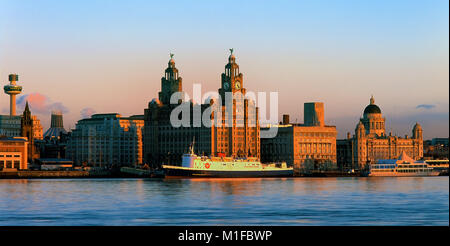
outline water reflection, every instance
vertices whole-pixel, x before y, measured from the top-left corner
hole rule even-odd
[[[320,178],[226,179],[62,179],[36,180],[0,180],[0,225],[235,225],[430,225],[448,225],[448,177],[412,178],[379,177],[375,178]]]

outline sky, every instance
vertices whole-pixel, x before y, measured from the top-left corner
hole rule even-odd
[[[124,116],[142,114],[150,101],[158,96],[164,72],[172,52],[183,81],[183,90],[192,95],[193,83],[201,83],[204,91],[216,91],[220,86],[220,78],[232,47],[244,78],[244,86],[248,91],[263,92],[279,92],[278,112],[280,121],[283,114],[289,114],[291,121],[303,123],[303,103],[312,101],[325,102],[325,124],[337,126],[338,138],[344,138],[347,132],[353,132],[372,94],[386,119],[386,131],[400,136],[411,135],[413,125],[418,122],[423,126],[425,139],[449,137],[449,2],[445,0],[417,1],[413,0],[377,1],[346,0],[290,1],[106,1],[0,0],[0,85],[7,85],[10,72],[19,74],[19,85],[23,85],[23,93],[17,97],[18,112],[24,109],[25,100],[29,100],[31,112],[39,117],[45,130],[49,127],[51,110],[63,111],[65,128],[74,128],[77,121],[94,113],[119,113]],[[9,96],[2,93],[0,97],[0,114],[9,114]]]

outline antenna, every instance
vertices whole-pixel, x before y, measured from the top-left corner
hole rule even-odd
[[[193,142],[192,142],[190,150],[192,156],[194,154],[194,150],[195,140],[195,134],[193,137]]]

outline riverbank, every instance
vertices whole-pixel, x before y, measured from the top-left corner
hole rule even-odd
[[[28,179],[39,178],[37,179],[46,178],[85,178],[92,177],[88,171],[12,171],[8,172],[0,172],[0,179]]]
[[[309,173],[296,173],[295,172],[294,177],[358,177],[362,176],[360,172],[352,172],[334,171],[313,171]]]
[[[139,169],[128,167],[122,167],[119,171],[119,169],[106,170],[108,169],[82,170],[58,171],[35,171],[29,170],[7,171],[0,171],[0,179],[47,179],[70,178],[145,178],[162,177],[164,176],[162,172],[155,171],[149,170]]]
[[[80,170],[64,171],[33,171],[29,170],[17,171],[0,171],[0,179],[41,179],[86,178],[164,178],[164,172],[161,170],[149,170],[127,167],[123,167],[115,170],[96,170],[84,171]],[[363,176],[359,172],[347,173],[349,172],[331,171],[315,171],[317,172],[305,173],[297,173],[293,175],[294,178],[311,177],[359,177]],[[443,172],[438,176],[448,176],[448,172]]]

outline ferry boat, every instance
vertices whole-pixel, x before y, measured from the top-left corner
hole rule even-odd
[[[190,153],[184,154],[182,157],[182,166],[176,166],[164,165],[162,166],[165,172],[165,177],[168,178],[187,177],[194,178],[242,178],[265,177],[286,177],[293,176],[293,167],[287,167],[285,162],[280,163],[262,164],[255,158],[249,157],[245,158],[219,157],[198,156],[194,154],[193,145],[190,148]]]
[[[429,166],[426,162],[422,161],[416,161],[408,156],[404,151],[398,159],[388,160],[379,160],[378,163],[370,165],[369,172],[368,176],[438,176],[440,171],[435,171],[433,167]]]

